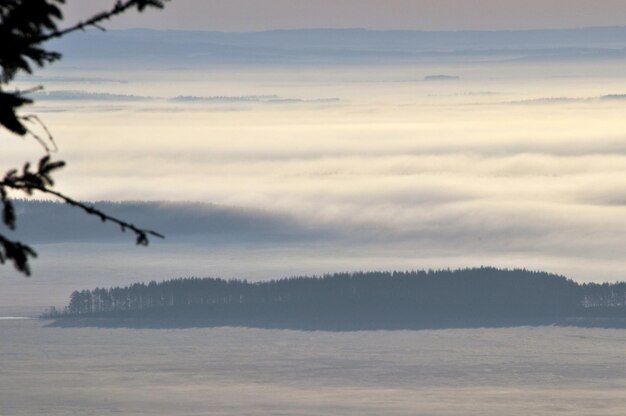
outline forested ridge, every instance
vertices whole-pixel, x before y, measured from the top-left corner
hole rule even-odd
[[[302,238],[314,238],[325,231],[308,230],[292,218],[283,217],[260,210],[246,209],[210,204],[148,201],[128,201],[122,202],[97,201],[85,203],[135,223],[149,223],[161,232],[167,235],[168,242],[181,240],[224,243],[234,239],[238,241],[280,240],[285,241]],[[96,218],[76,216],[73,208],[59,202],[39,200],[23,200],[15,199],[14,203],[15,209],[24,221],[15,232],[16,237],[39,243],[84,242],[88,243],[125,241],[125,237],[119,233],[119,227],[103,228],[100,221]],[[6,227],[0,224],[0,233],[9,231]]]
[[[297,277],[261,282],[212,278],[186,278],[161,282],[137,283],[126,287],[100,288],[72,292],[68,306],[61,310],[50,308],[45,317],[65,319],[84,317],[181,320],[230,324],[262,322],[269,325],[289,324],[387,327],[392,326],[406,327],[439,322],[460,323],[479,320],[486,321],[544,319],[597,316],[626,317],[626,283],[580,284],[561,276],[524,270],[502,270],[491,267],[459,270],[340,273],[318,277]]]

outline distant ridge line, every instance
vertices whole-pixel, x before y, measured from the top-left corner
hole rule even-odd
[[[431,30],[409,29],[374,29],[362,27],[329,28],[319,27],[287,28],[282,28],[248,31],[223,31],[192,29],[166,29],[144,28],[140,27],[123,29],[111,29],[107,32],[164,32],[197,33],[230,34],[261,34],[266,33],[305,32],[362,32],[385,33],[405,33],[428,34],[475,34],[514,33],[555,32],[607,31],[616,30],[626,30],[626,26],[613,25],[611,26],[588,26],[572,28],[501,29],[485,30],[472,29],[450,30]]]

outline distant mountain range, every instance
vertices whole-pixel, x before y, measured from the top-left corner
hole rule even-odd
[[[532,59],[621,59],[626,57],[626,27],[590,28],[554,30],[430,32],[420,31],[376,31],[361,29],[312,29],[238,33],[134,29],[104,32],[90,31],[52,42],[50,46],[66,55],[63,63],[85,61],[94,64],[106,65],[123,59],[126,65],[141,65],[158,62],[181,68],[191,64],[297,64],[401,61],[424,60],[445,61],[458,59],[487,58],[497,60]]]

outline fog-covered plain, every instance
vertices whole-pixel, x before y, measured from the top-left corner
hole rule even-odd
[[[330,333],[225,328],[177,330],[81,329],[44,328],[38,321],[0,321],[2,340],[0,344],[0,412],[3,416],[42,415],[48,416],[125,414],[130,416],[147,415],[314,415],[331,414],[354,415],[553,415],[557,414],[619,416],[626,411],[623,395],[626,385],[626,369],[623,358],[626,341],[623,330],[556,328],[536,328]]]
[[[626,87],[623,28],[606,30],[539,33],[376,34],[359,31],[238,34],[159,33],[160,41],[149,47],[153,32],[108,33],[113,40],[139,36],[140,43],[104,44],[90,34],[83,44],[64,46],[65,60],[31,78],[21,77],[18,88],[46,85],[31,110],[44,120],[60,149],[54,156],[70,163],[58,176],[58,189],[86,201],[154,201],[150,210],[114,211],[144,227],[163,226],[168,238],[137,249],[129,235],[98,234],[83,218],[65,227],[45,225],[72,215],[33,219],[26,211],[18,211],[18,227],[39,252],[31,279],[22,277],[8,266],[0,267],[0,415],[134,415],[265,414],[610,415],[624,415],[624,330],[536,328],[334,333],[223,328],[174,330],[46,328],[42,322],[1,318],[38,315],[48,305],[64,306],[72,290],[188,276],[263,279],[346,271],[492,266],[540,269],[585,281],[623,280],[626,189]],[[44,153],[35,140],[3,140],[0,165],[9,167],[36,160]]]
[[[622,60],[547,62],[492,62],[381,64],[357,66],[240,67],[191,70],[84,71],[69,66],[44,72],[48,96],[31,109],[44,119],[61,149],[56,155],[70,163],[58,176],[58,188],[84,200],[136,200],[205,202],[235,209],[257,209],[304,224],[304,228],[330,230],[341,236],[340,243],[326,240],[343,269],[448,267],[486,265],[543,269],[585,281],[619,280],[623,278],[626,187],[626,126],[623,120],[626,86]],[[258,266],[245,260],[223,268],[210,249],[177,265],[175,275],[199,274],[255,277]],[[325,243],[303,246],[297,258],[289,259],[289,245],[274,245],[275,264],[299,262],[303,267],[275,269],[281,273],[311,274],[327,269],[314,266]],[[7,142],[0,160],[7,167],[41,155],[37,142]],[[156,256],[149,250],[133,250],[128,244],[130,261],[150,263]],[[426,75],[447,74],[461,77],[456,81],[423,81]],[[233,252],[239,259],[255,248],[243,239]],[[85,285],[107,284],[106,275],[85,278]],[[44,255],[38,261],[43,271],[52,259]],[[394,260],[376,264],[373,260],[387,256]],[[70,270],[75,252],[65,259]],[[155,279],[173,277],[169,271]],[[2,276],[12,275],[5,267]]]

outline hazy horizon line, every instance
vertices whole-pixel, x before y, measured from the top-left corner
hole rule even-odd
[[[183,29],[161,28],[139,27],[106,29],[107,32],[151,31],[152,32],[178,32],[201,33],[245,34],[253,34],[279,32],[332,31],[359,31],[389,33],[427,33],[431,34],[442,33],[513,33],[574,31],[595,30],[626,29],[626,25],[609,25],[607,26],[593,26],[559,27],[534,28],[522,29],[469,29],[447,30],[407,29],[390,28],[386,29],[362,27],[317,27],[313,26],[309,27],[293,28],[276,28],[260,30],[231,30],[233,31],[219,30]],[[87,31],[100,32],[94,29],[87,29]]]

